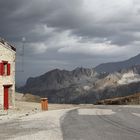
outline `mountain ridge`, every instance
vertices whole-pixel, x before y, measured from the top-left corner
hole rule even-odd
[[[109,72],[109,73],[121,70],[121,69],[128,68],[135,65],[140,65],[140,54],[139,54],[135,56],[130,58],[131,59],[123,60],[125,61],[113,62],[103,63],[95,67],[95,70],[98,72]]]
[[[48,97],[49,101],[49,102],[56,103],[96,103],[97,101],[109,98],[121,96],[125,96],[130,95],[134,93],[140,92],[140,65],[131,65],[130,67],[122,69],[121,70],[109,73],[107,72],[97,72],[95,69],[91,68],[77,68],[71,71],[55,69],[37,77],[32,77],[27,80],[26,85],[20,88],[19,91],[25,93],[30,93],[34,95],[38,95],[41,97]],[[131,60],[132,62],[132,59],[128,59]]]

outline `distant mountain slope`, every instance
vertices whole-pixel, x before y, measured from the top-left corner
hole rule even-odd
[[[25,88],[24,89],[26,93],[26,89],[28,90],[30,89],[35,90],[39,88],[40,88],[40,90],[58,90],[62,88],[65,88],[76,84],[76,85],[80,84],[84,85],[91,82],[96,80],[100,76],[94,69],[80,68],[76,68],[75,70],[71,71],[55,69],[44,74],[38,77],[32,78],[28,78],[28,79],[25,86],[27,87]]]
[[[132,66],[136,65],[140,65],[140,54],[136,56],[124,61],[119,62],[115,62],[105,63],[101,64],[96,67],[95,68],[96,71],[99,72],[110,72],[108,73],[113,72],[123,69],[126,69]]]
[[[140,65],[136,65],[138,66],[135,66],[108,74],[109,73],[97,73],[94,69],[80,68],[76,68],[75,70],[71,71],[62,70],[56,69],[46,73],[45,74],[38,77],[28,79],[25,86],[20,88],[19,91],[25,93],[30,93],[34,95],[37,95],[41,97],[48,97],[49,101],[49,102],[58,103],[95,103],[99,100],[115,97],[125,96],[130,95],[134,93],[140,92]]]

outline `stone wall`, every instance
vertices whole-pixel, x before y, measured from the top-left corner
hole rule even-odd
[[[16,52],[10,48],[9,49],[8,45],[9,44],[5,45],[4,44],[0,42],[0,64],[3,61],[9,61],[7,62],[11,64],[11,68],[10,75],[8,76],[1,76],[0,74],[0,106],[4,107],[3,106],[4,101],[3,103],[4,95],[4,89],[3,85],[13,85],[10,88],[10,94],[12,94],[11,97],[12,98],[11,103],[9,107],[15,107],[15,56]]]

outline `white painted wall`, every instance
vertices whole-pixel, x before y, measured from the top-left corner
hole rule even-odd
[[[11,49],[6,45],[5,45],[0,42],[0,62],[5,61],[9,61],[7,62],[11,64],[11,69],[10,76],[0,76],[0,107],[1,105],[3,109],[3,103],[4,95],[3,97],[4,93],[4,89],[3,85],[14,85],[11,88],[12,94],[11,92],[12,96],[12,107],[15,107],[15,62],[16,52]]]

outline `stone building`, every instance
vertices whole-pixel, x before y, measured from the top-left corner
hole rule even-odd
[[[10,108],[14,108],[15,106],[15,63],[16,53],[16,49],[8,43],[5,41],[1,39],[0,40],[0,109],[2,109],[6,110]]]

